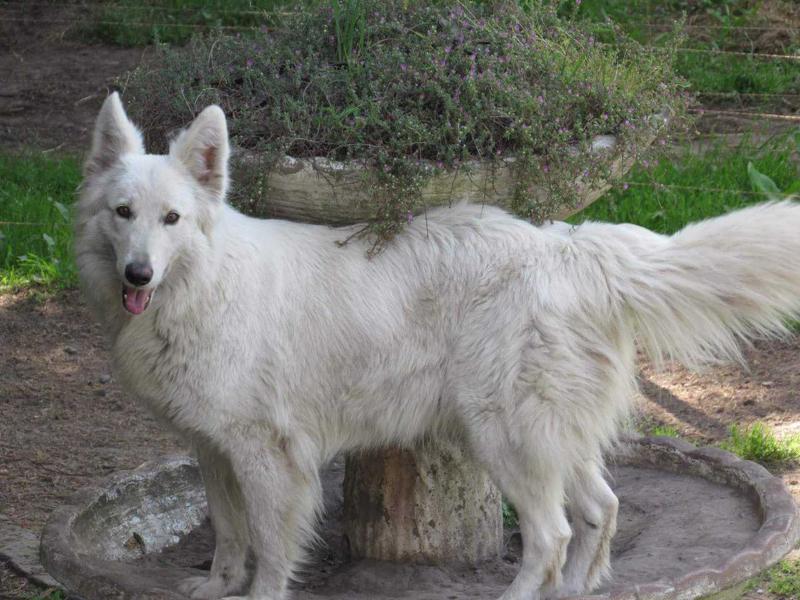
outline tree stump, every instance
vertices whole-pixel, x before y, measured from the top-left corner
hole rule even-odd
[[[452,562],[473,564],[499,555],[502,545],[502,514],[501,495],[484,470],[475,464],[459,444],[453,441],[439,441],[413,450],[388,449],[360,453],[347,458],[344,488],[344,526],[352,557],[384,560],[432,563]]]

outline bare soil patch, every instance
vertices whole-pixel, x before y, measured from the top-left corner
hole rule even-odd
[[[64,152],[82,152],[88,147],[91,129],[100,106],[110,90],[114,88],[115,79],[139,64],[147,49],[82,44],[66,36],[69,25],[57,21],[68,8],[32,2],[25,9],[13,13],[14,20],[0,19],[0,134],[0,146],[7,149],[34,149]],[[65,13],[71,21],[78,18],[74,12]]]
[[[138,404],[124,394],[112,378],[106,342],[99,327],[91,319],[77,292],[72,291],[45,298],[30,292],[0,295],[0,415],[0,477],[8,484],[0,487],[0,510],[22,527],[40,529],[51,511],[68,495],[92,479],[120,469],[134,468],[146,459],[179,449],[179,444]]]

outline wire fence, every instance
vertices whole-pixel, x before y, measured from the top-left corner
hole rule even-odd
[[[0,221],[0,226],[45,226],[50,224],[45,223],[33,222],[8,221],[7,221]]]
[[[233,16],[283,16],[297,14],[295,10],[275,8],[255,9],[242,9],[218,7],[200,8],[166,6],[162,5],[92,2],[52,2],[9,0],[0,5],[0,9],[8,9],[28,12],[37,10],[54,8],[106,12],[116,10],[136,11],[151,13],[177,14],[184,13],[201,13],[205,11],[209,14]],[[715,31],[758,31],[763,32],[776,30],[775,26],[712,25],[706,24],[683,23],[679,25],[685,29]],[[669,31],[673,29],[676,23],[654,22],[646,22],[642,24],[649,29]],[[777,29],[788,32],[800,32],[800,27],[780,25]]]
[[[742,26],[695,24],[689,24],[685,23],[680,26],[686,29],[717,31],[752,31],[769,32],[777,30],[789,32],[800,32],[800,27],[790,27],[782,25],[778,26]],[[670,24],[649,22],[644,25],[650,29],[661,29],[665,31],[670,31],[673,29]]]
[[[800,123],[800,115],[793,115],[773,113],[767,113],[751,111],[730,110],[707,108],[690,108],[689,111],[695,114],[704,115],[708,115],[731,116],[747,118],[755,118],[767,120],[780,120],[790,122],[796,122]]]

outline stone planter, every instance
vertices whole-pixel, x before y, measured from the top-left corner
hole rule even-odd
[[[345,225],[366,221],[374,217],[370,207],[370,190],[364,185],[365,169],[360,162],[338,162],[324,158],[300,159],[285,156],[271,171],[262,170],[258,155],[241,150],[234,157],[235,180],[246,196],[237,202],[248,212],[259,216],[322,224]],[[434,174],[422,189],[422,204],[427,208],[446,205],[460,201],[495,205],[510,209],[514,190],[513,159],[508,159],[499,167],[476,161],[466,164],[461,171]],[[591,149],[608,164],[612,177],[620,177],[633,165],[635,153],[629,148],[620,147],[615,136],[603,135],[592,139]],[[592,203],[609,189],[611,184],[605,181],[591,185],[579,178],[574,183],[576,203],[557,211],[548,218],[562,220]],[[645,148],[668,122],[664,115],[651,118],[652,128],[640,136],[638,145]],[[541,201],[546,198],[547,189],[533,189],[530,194]]]

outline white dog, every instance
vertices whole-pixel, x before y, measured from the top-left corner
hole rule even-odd
[[[789,202],[766,204],[690,226],[670,238],[637,227],[587,223],[570,232],[535,227],[498,209],[464,204],[436,210],[411,224],[378,255],[368,260],[364,241],[338,246],[348,230],[245,217],[225,204],[229,148],[225,117],[219,107],[208,107],[175,139],[167,156],[145,155],[141,137],[114,93],[99,114],[78,207],[76,251],[81,277],[89,300],[112,336],[115,368],[124,386],[195,444],[218,540],[210,577],[188,579],[182,589],[195,598],[214,598],[243,591],[246,555],[255,558],[247,599],[286,599],[288,582],[321,503],[318,466],[342,450],[389,444],[401,445],[454,428],[517,509],[525,547],[521,570],[502,600],[528,600],[588,591],[606,574],[618,503],[603,477],[603,456],[628,412],[634,392],[635,339],[657,357],[665,353],[688,364],[739,356],[737,339],[783,331],[784,318],[800,309],[800,206]]]

